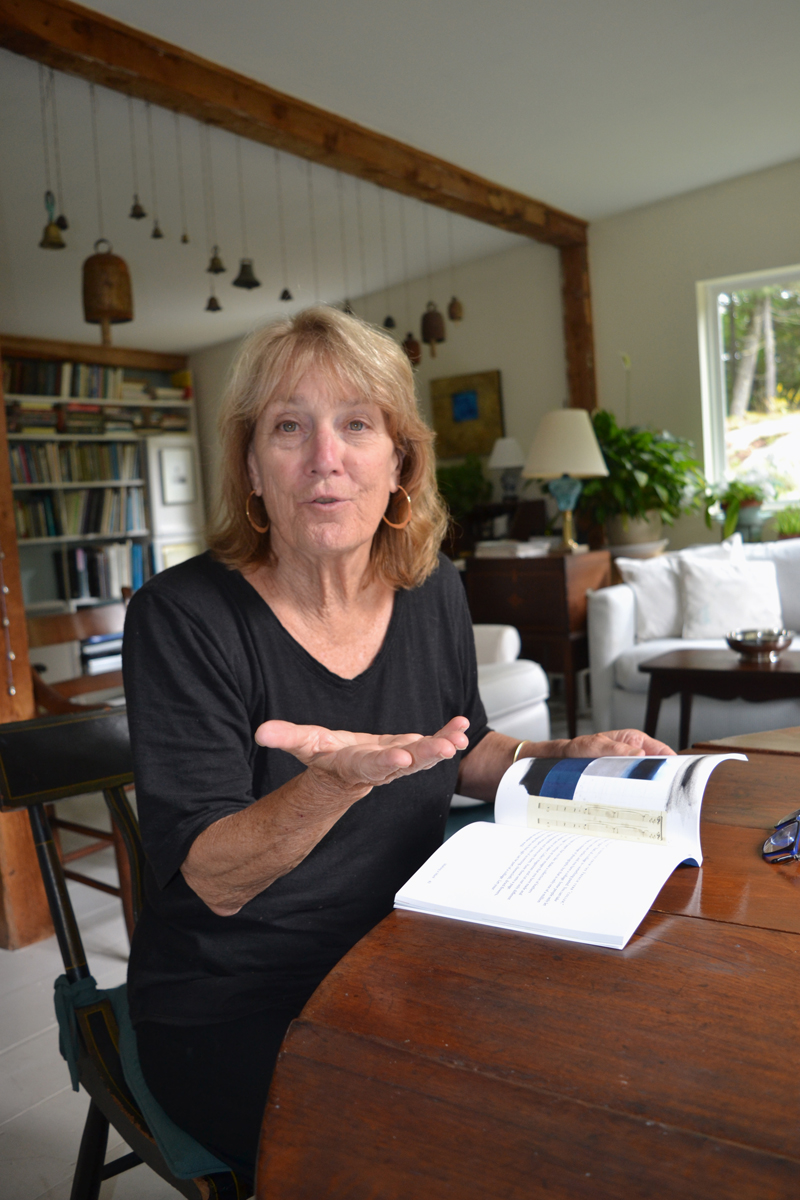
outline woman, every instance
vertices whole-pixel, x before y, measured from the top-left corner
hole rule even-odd
[[[446,521],[435,486],[430,432],[417,414],[412,373],[403,352],[388,336],[332,308],[315,308],[253,334],[239,356],[222,413],[223,514],[208,553],[155,577],[133,598],[126,627],[125,674],[143,839],[148,859],[146,903],[133,940],[128,987],[145,1078],[172,1119],[238,1171],[252,1177],[259,1128],[274,1060],[287,1025],[338,959],[391,909],[394,893],[441,842],[452,792],[489,800],[515,755],[664,753],[665,747],[633,730],[535,746],[489,731],[478,692],[473,637],[461,583],[451,565],[437,554]]]

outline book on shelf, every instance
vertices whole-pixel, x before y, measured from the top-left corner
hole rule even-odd
[[[495,824],[477,820],[461,829],[442,845],[395,895],[397,908],[600,946],[624,948],[646,914],[667,878],[681,864],[701,866],[700,813],[705,786],[714,768],[727,759],[747,760],[742,753],[708,755],[581,759],[522,759],[512,765],[502,778],[495,803]]]
[[[14,495],[13,504],[16,531],[18,539],[22,541],[26,539],[58,536],[62,535],[62,524],[52,494],[47,492],[43,492],[24,497],[18,495]]]
[[[137,443],[92,442],[63,445],[53,442],[15,442],[9,444],[11,478],[13,484],[92,482],[96,480],[133,480],[141,477],[141,463],[140,448]]]
[[[59,598],[63,600],[121,600],[121,587],[129,587],[134,591],[143,585],[145,564],[144,547],[139,543],[129,539],[123,542],[115,542],[100,546],[78,546],[52,551]]]

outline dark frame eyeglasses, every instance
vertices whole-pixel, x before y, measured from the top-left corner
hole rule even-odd
[[[765,840],[762,851],[763,858],[769,862],[781,862],[800,858],[800,808],[776,822],[775,831]]]

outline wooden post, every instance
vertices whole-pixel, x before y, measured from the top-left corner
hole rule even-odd
[[[7,949],[17,949],[50,935],[52,927],[45,894],[38,867],[27,811],[0,813],[0,947]],[[15,695],[9,695],[6,679],[5,640],[0,638],[0,656],[3,660],[0,672],[0,723],[32,718],[35,713],[13,507],[4,401],[0,386],[0,549],[4,556],[2,560],[6,607],[13,656],[12,666]]]
[[[560,247],[562,283],[563,320],[570,406],[585,409],[591,412],[597,406],[592,317],[587,245],[584,243]]]

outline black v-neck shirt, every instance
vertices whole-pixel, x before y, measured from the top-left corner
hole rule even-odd
[[[306,769],[287,752],[257,747],[254,730],[268,718],[368,733],[434,733],[456,714],[469,718],[470,750],[489,732],[479,692],[471,623],[460,578],[447,558],[420,588],[396,592],[392,617],[381,650],[367,669],[352,681],[336,675],[311,656],[283,627],[265,601],[243,577],[205,554],[155,576],[132,598],[125,626],[124,673],[135,768],[137,802],[147,863],[144,908],[134,934],[128,973],[132,1018],[176,1024],[204,1024],[234,1019],[259,1010],[299,1008],[334,964],[391,909],[395,892],[440,844],[461,756],[374,790],[346,812],[300,864],[229,917],[216,916],[187,885],[179,869],[196,837],[213,822],[252,803]]]

